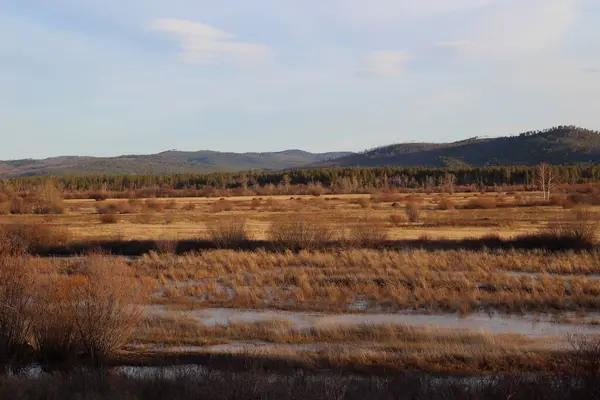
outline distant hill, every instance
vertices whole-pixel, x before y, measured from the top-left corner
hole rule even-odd
[[[40,176],[49,175],[59,176],[70,175],[115,174],[166,174],[190,172],[199,173],[254,170],[279,170],[302,167],[311,164],[345,156],[351,154],[347,152],[317,153],[311,153],[299,150],[287,150],[279,152],[253,153],[227,153],[212,151],[185,152],[181,151],[170,151],[149,155],[128,155],[104,158],[96,157],[82,157],[70,156],[49,158],[40,160],[27,159],[23,160],[0,161],[0,177]]]
[[[186,152],[173,150],[151,155],[128,155],[107,158],[89,157],[57,157],[40,160],[24,160],[0,161],[0,177],[39,176],[47,175],[136,174],[155,174],[227,172],[254,170],[287,170],[301,168],[318,168],[360,166],[400,166],[433,167],[487,166],[506,165],[534,165],[545,162],[557,165],[587,163],[600,163],[600,132],[573,126],[559,126],[547,130],[526,132],[515,136],[492,138],[473,138],[451,143],[407,143],[391,145],[360,153],[338,152],[316,154],[299,150],[259,153],[230,153],[211,151]]]
[[[563,164],[600,163],[600,132],[572,126],[559,126],[547,130],[526,132],[515,136],[492,138],[473,138],[451,143],[408,143],[391,145],[360,153],[351,154],[332,160],[315,163],[310,167],[386,166],[408,166],[441,167],[514,165],[534,165],[544,162],[559,165]]]

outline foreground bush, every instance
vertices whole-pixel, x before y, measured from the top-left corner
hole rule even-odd
[[[72,281],[68,289],[68,299],[69,307],[75,321],[77,339],[85,352],[94,362],[98,362],[121,348],[130,338],[141,317],[141,312],[138,306],[142,299],[141,289],[131,270],[122,259],[98,255],[92,255],[87,257],[82,269],[82,274]]]
[[[25,356],[25,352],[28,346],[31,323],[29,316],[29,307],[31,303],[33,276],[24,258],[17,256],[0,256],[0,362],[18,361]]]
[[[76,333],[76,316],[73,310],[71,294],[71,281],[66,277],[62,277],[56,273],[45,279],[39,279],[33,299],[32,312],[32,334],[39,361],[44,365],[55,364],[67,364],[73,361],[79,351]]]

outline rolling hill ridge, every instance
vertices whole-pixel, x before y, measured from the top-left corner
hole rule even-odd
[[[287,150],[279,152],[253,153],[228,153],[212,151],[203,151],[189,152],[172,150],[150,155],[127,155],[116,157],[80,157],[76,156],[56,157],[39,160],[30,159],[7,161],[0,161],[0,177],[38,176],[51,175],[57,176],[66,175],[83,175],[106,174],[110,175],[125,174],[161,174],[225,172],[247,170],[276,170],[296,168],[351,154],[347,152],[313,153],[297,150]]]
[[[565,164],[596,163],[600,162],[600,132],[572,126],[559,126],[547,130],[526,132],[515,136],[492,138],[473,138],[451,143],[407,143],[391,145],[360,153],[352,154],[332,160],[315,163],[310,167],[385,166],[389,165],[400,166],[444,167],[513,165],[534,165],[544,162],[559,165]]]
[[[359,153],[342,152],[312,153],[299,150],[287,150],[279,152],[251,153],[231,153],[204,150],[192,152],[172,150],[150,155],[127,155],[116,157],[80,157],[76,156],[56,157],[39,160],[26,159],[22,160],[0,161],[0,177],[82,175],[106,174],[110,175],[125,174],[161,174],[227,172],[254,170],[283,170],[310,168],[395,166],[426,167],[467,167],[521,165],[534,165],[544,162],[558,165],[573,164],[600,164],[600,132],[573,126],[558,126],[547,130],[525,132],[515,136],[491,138],[472,138],[450,143],[403,143],[386,146]]]

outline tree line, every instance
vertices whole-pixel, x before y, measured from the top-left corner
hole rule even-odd
[[[468,187],[479,190],[501,186],[522,186],[526,189],[535,189],[538,184],[537,178],[538,171],[536,166],[513,166],[499,167],[430,168],[410,167],[359,167],[312,169],[284,171],[255,171],[231,173],[152,175],[107,175],[44,177],[25,177],[0,180],[0,192],[19,192],[35,190],[50,181],[64,192],[99,192],[103,191],[120,192],[163,189],[174,190],[232,189],[253,190],[258,193],[258,189],[270,188],[274,191],[285,193],[295,187],[320,188],[341,193],[362,192],[373,189],[426,189]],[[575,165],[573,166],[550,166],[554,184],[579,184],[600,181],[600,165]]]

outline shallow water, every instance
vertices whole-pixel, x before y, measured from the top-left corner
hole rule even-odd
[[[183,312],[185,316],[194,318],[204,325],[208,326],[227,325],[234,323],[255,323],[273,321],[283,321],[300,330],[318,327],[325,327],[394,324],[400,324],[424,327],[460,329],[481,332],[489,332],[498,334],[507,333],[516,333],[531,337],[557,337],[566,335],[567,333],[600,334],[600,326],[588,325],[563,324],[553,323],[550,316],[536,316],[531,315],[507,317],[482,313],[475,313],[462,317],[455,314],[435,315],[412,313],[341,314],[333,314],[302,312],[291,312],[272,310],[246,310],[219,308],[207,308],[207,309],[188,311]]]

